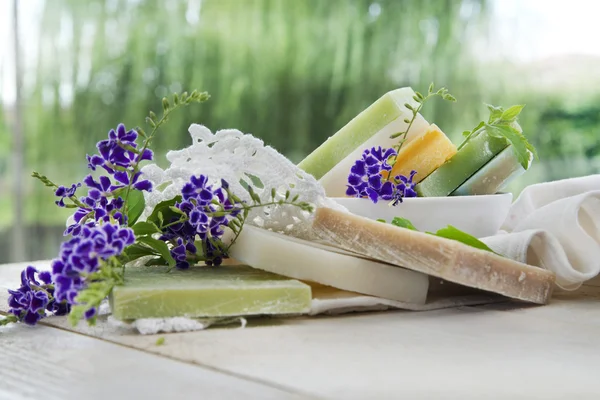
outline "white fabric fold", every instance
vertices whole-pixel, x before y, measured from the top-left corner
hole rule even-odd
[[[592,278],[600,273],[600,174],[539,184],[527,187],[513,204],[501,231],[495,236],[481,239],[493,250],[512,259],[553,271],[556,275],[556,285],[565,290],[575,290],[585,281]]]

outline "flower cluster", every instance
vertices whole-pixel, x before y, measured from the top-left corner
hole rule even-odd
[[[373,148],[364,150],[361,159],[357,160],[351,168],[348,181],[346,194],[351,197],[368,198],[376,204],[379,200],[393,201],[393,205],[403,201],[403,198],[410,197],[416,197],[413,180],[416,171],[412,171],[408,178],[402,175],[396,176],[390,180],[386,178],[390,173],[393,166],[389,161],[398,155],[394,149],[383,149],[380,147],[371,147]]]
[[[42,318],[46,315],[46,311],[59,315],[64,315],[68,313],[70,308],[68,304],[56,301],[54,297],[54,289],[52,285],[50,273],[46,271],[40,272],[32,266],[27,266],[21,273],[21,286],[16,290],[9,290],[9,312],[15,316],[18,320],[30,325],[35,325]]]
[[[109,174],[101,176],[96,181],[91,174],[84,178],[83,183],[88,187],[88,195],[77,199],[75,197],[75,191],[82,184],[72,185],[70,189],[60,186],[56,189],[55,195],[61,199],[56,202],[59,206],[65,206],[64,199],[69,197],[77,208],[73,216],[74,223],[67,228],[65,235],[79,236],[83,224],[90,226],[100,222],[111,223],[115,221],[121,224],[127,224],[127,218],[121,210],[125,202],[118,194],[120,189],[131,189],[143,191],[152,191],[152,183],[147,180],[140,180],[141,173],[138,169],[138,165],[141,161],[153,159],[153,154],[151,150],[145,148],[139,149],[136,142],[138,135],[136,131],[132,130],[127,131],[123,124],[119,124],[116,130],[109,131],[108,139],[98,142],[97,147],[99,154],[87,155],[88,167],[94,171],[100,166]],[[89,223],[90,219],[94,223]]]
[[[174,109],[194,103],[199,103],[208,99],[208,93],[193,92],[174,94],[172,103],[166,98],[162,99],[163,113],[159,119],[152,111],[146,119],[152,129],[147,135],[142,129],[128,130],[121,124],[109,131],[108,138],[97,143],[97,154],[86,156],[88,169],[96,172],[85,177],[84,181],[68,186],[59,186],[45,176],[35,172],[31,175],[53,189],[57,198],[55,202],[58,206],[75,209],[64,235],[70,237],[61,246],[59,256],[51,262],[51,272],[38,273],[34,267],[26,267],[21,276],[21,287],[9,291],[10,316],[0,319],[0,325],[18,321],[34,324],[49,313],[69,315],[70,322],[75,323],[84,316],[90,324],[95,323],[97,308],[115,286],[123,283],[125,263],[135,259],[128,250],[136,241],[136,233],[142,237],[150,234],[136,232],[136,221],[143,213],[145,202],[143,191],[152,191],[154,185],[143,177],[140,168],[141,161],[152,161],[153,153],[149,148],[155,134]],[[180,206],[190,213],[183,219],[184,211],[180,210],[181,222],[190,220],[188,228],[169,223],[170,231],[179,231],[171,240],[172,255],[183,264],[187,252],[195,254],[196,250],[192,234],[212,245],[211,239],[223,234],[218,225],[227,219],[210,213],[216,209],[223,211],[223,206],[212,205],[226,199],[219,189],[213,189],[204,182],[197,187],[197,193],[190,193]],[[143,254],[155,254],[164,248],[164,244],[148,237],[156,246],[139,244]],[[153,234],[164,228],[161,214],[160,229],[155,223],[143,222],[155,228]],[[76,192],[85,184],[88,193],[79,197]],[[211,191],[211,200],[206,203],[204,189]],[[211,251],[212,247],[203,244],[204,254]]]
[[[191,176],[191,180],[182,187],[182,201],[175,205],[184,216],[185,221],[174,224],[168,227],[161,238],[163,240],[176,240],[176,246],[171,250],[171,254],[176,261],[178,268],[185,269],[189,267],[189,263],[187,259],[187,254],[197,254],[196,237],[202,243],[203,251],[207,265],[221,265],[223,255],[218,245],[224,233],[224,229],[229,223],[241,210],[240,203],[233,200],[228,191],[229,185],[223,179],[219,188],[208,184],[208,179],[205,175]]]
[[[18,289],[9,291],[10,312],[19,320],[33,325],[46,315],[46,310],[55,314],[67,314],[71,307],[77,304],[76,298],[81,291],[89,287],[90,276],[99,271],[105,261],[112,257],[120,256],[125,248],[135,242],[133,230],[125,227],[128,221],[123,209],[125,202],[118,191],[141,190],[152,190],[152,184],[147,180],[140,180],[141,174],[138,169],[139,162],[153,159],[153,152],[145,147],[140,150],[136,141],[139,135],[133,130],[127,131],[121,123],[116,129],[109,132],[107,140],[100,141],[97,146],[100,155],[87,156],[88,166],[92,171],[101,166],[109,176],[103,175],[96,180],[92,175],[86,176],[83,182],[88,189],[87,195],[77,198],[76,193],[83,183],[77,183],[68,187],[55,185],[45,177],[38,174],[33,174],[45,184],[55,188],[56,204],[60,207],[76,208],[72,218],[73,222],[64,232],[72,237],[61,245],[59,257],[51,262],[52,271],[39,273],[32,267],[27,267],[22,274],[22,286]],[[92,307],[83,315],[89,319],[95,315],[96,309]]]
[[[70,305],[75,305],[77,296],[80,291],[87,287],[86,277],[98,271],[102,262],[114,256],[118,256],[123,252],[124,248],[134,243],[135,237],[132,229],[111,224],[104,224],[92,226],[83,226],[80,234],[63,243],[60,250],[59,258],[52,261],[52,280],[55,285],[55,299],[60,302],[64,301]],[[95,309],[91,309],[86,317],[94,316]]]
[[[141,173],[135,169],[137,164],[144,160],[153,160],[153,153],[150,149],[144,148],[138,151],[138,145],[136,141],[138,137],[138,133],[134,130],[127,131],[123,124],[119,124],[116,130],[109,130],[108,139],[98,142],[97,147],[99,154],[93,155],[87,155],[88,165],[90,169],[95,171],[97,167],[101,167],[120,184],[110,189],[113,190],[130,185],[137,190],[145,190],[149,191],[153,188],[151,182],[147,180],[139,180]]]

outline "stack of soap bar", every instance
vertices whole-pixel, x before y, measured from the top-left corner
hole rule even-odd
[[[418,195],[424,197],[443,197],[447,196],[454,191],[476,172],[509,145],[506,139],[491,137],[485,132],[482,133],[471,139],[449,160],[418,184],[416,185],[415,189]]]
[[[549,302],[554,285],[555,277],[551,271],[523,264],[488,251],[478,249],[459,242],[383,223],[360,216],[327,208],[319,208],[316,212],[313,228],[316,234],[333,245],[385,262],[428,274],[448,281],[526,301],[542,304]]]
[[[358,115],[334,135],[328,139],[297,165],[320,181],[329,197],[344,197],[346,191],[347,179],[350,169],[356,160],[361,158],[363,151],[368,148],[380,146],[387,149],[398,143],[399,139],[390,139],[390,135],[405,131],[409,125],[403,120],[412,118],[412,112],[405,107],[406,102],[413,107],[417,107],[418,103],[414,101],[415,92],[409,87],[395,90],[387,93]],[[429,128],[429,124],[423,118],[418,114],[406,138],[406,144]]]
[[[512,180],[522,174],[526,171],[520,163],[513,150],[511,145],[501,152],[454,191],[450,195],[478,195],[493,194],[498,192]]]
[[[336,248],[293,238],[251,226],[246,226],[230,250],[231,256],[243,263],[288,277],[315,282],[345,290],[413,304],[425,304],[428,290],[428,277],[424,274],[366,259]]]
[[[402,147],[391,172],[393,177],[400,175],[409,176],[412,170],[417,171],[412,182],[419,182],[437,169],[448,160],[455,155],[457,151],[456,147],[444,133],[433,123],[429,130]]]
[[[312,296],[310,286],[296,280],[285,278],[246,266],[224,265],[216,268],[202,267],[193,267],[188,270],[176,270],[166,273],[166,267],[157,267],[127,268],[125,275],[125,284],[114,288],[110,298],[111,309],[114,317],[121,320],[146,318],[191,317],[219,317],[253,315],[295,314],[306,313],[310,310]]]

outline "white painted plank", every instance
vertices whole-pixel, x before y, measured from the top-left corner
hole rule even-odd
[[[221,399],[241,398],[248,399],[293,399],[303,398],[278,389],[166,358],[127,348],[89,337],[44,326],[32,328],[20,324],[0,328],[0,398],[13,400],[34,398],[55,399],[159,399],[196,397],[200,398]]]
[[[329,317],[261,320],[251,321],[247,329],[210,329],[206,331],[164,335],[167,339],[165,346],[154,346],[156,336],[141,336],[124,331],[102,321],[93,329],[80,324],[78,331],[149,352],[206,366],[238,375],[329,398],[360,399],[364,398],[525,399],[600,399],[600,385],[595,384],[600,355],[595,349],[600,332],[600,290],[590,285],[574,294],[558,294],[549,305],[540,307],[515,304],[453,309],[427,312],[388,312]],[[64,318],[48,318],[47,323],[69,329]]]

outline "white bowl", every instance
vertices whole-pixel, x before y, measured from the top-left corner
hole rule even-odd
[[[386,201],[379,201],[375,204],[370,199],[356,198],[332,198],[339,204],[345,207],[352,213],[373,219],[383,219],[389,222],[395,217],[402,217],[411,221],[418,230],[423,231],[434,232],[449,225],[453,226],[474,236],[480,238],[496,234],[507,217],[513,198],[512,192],[490,195],[456,196],[440,197],[423,197],[407,198],[396,206],[392,206]]]

